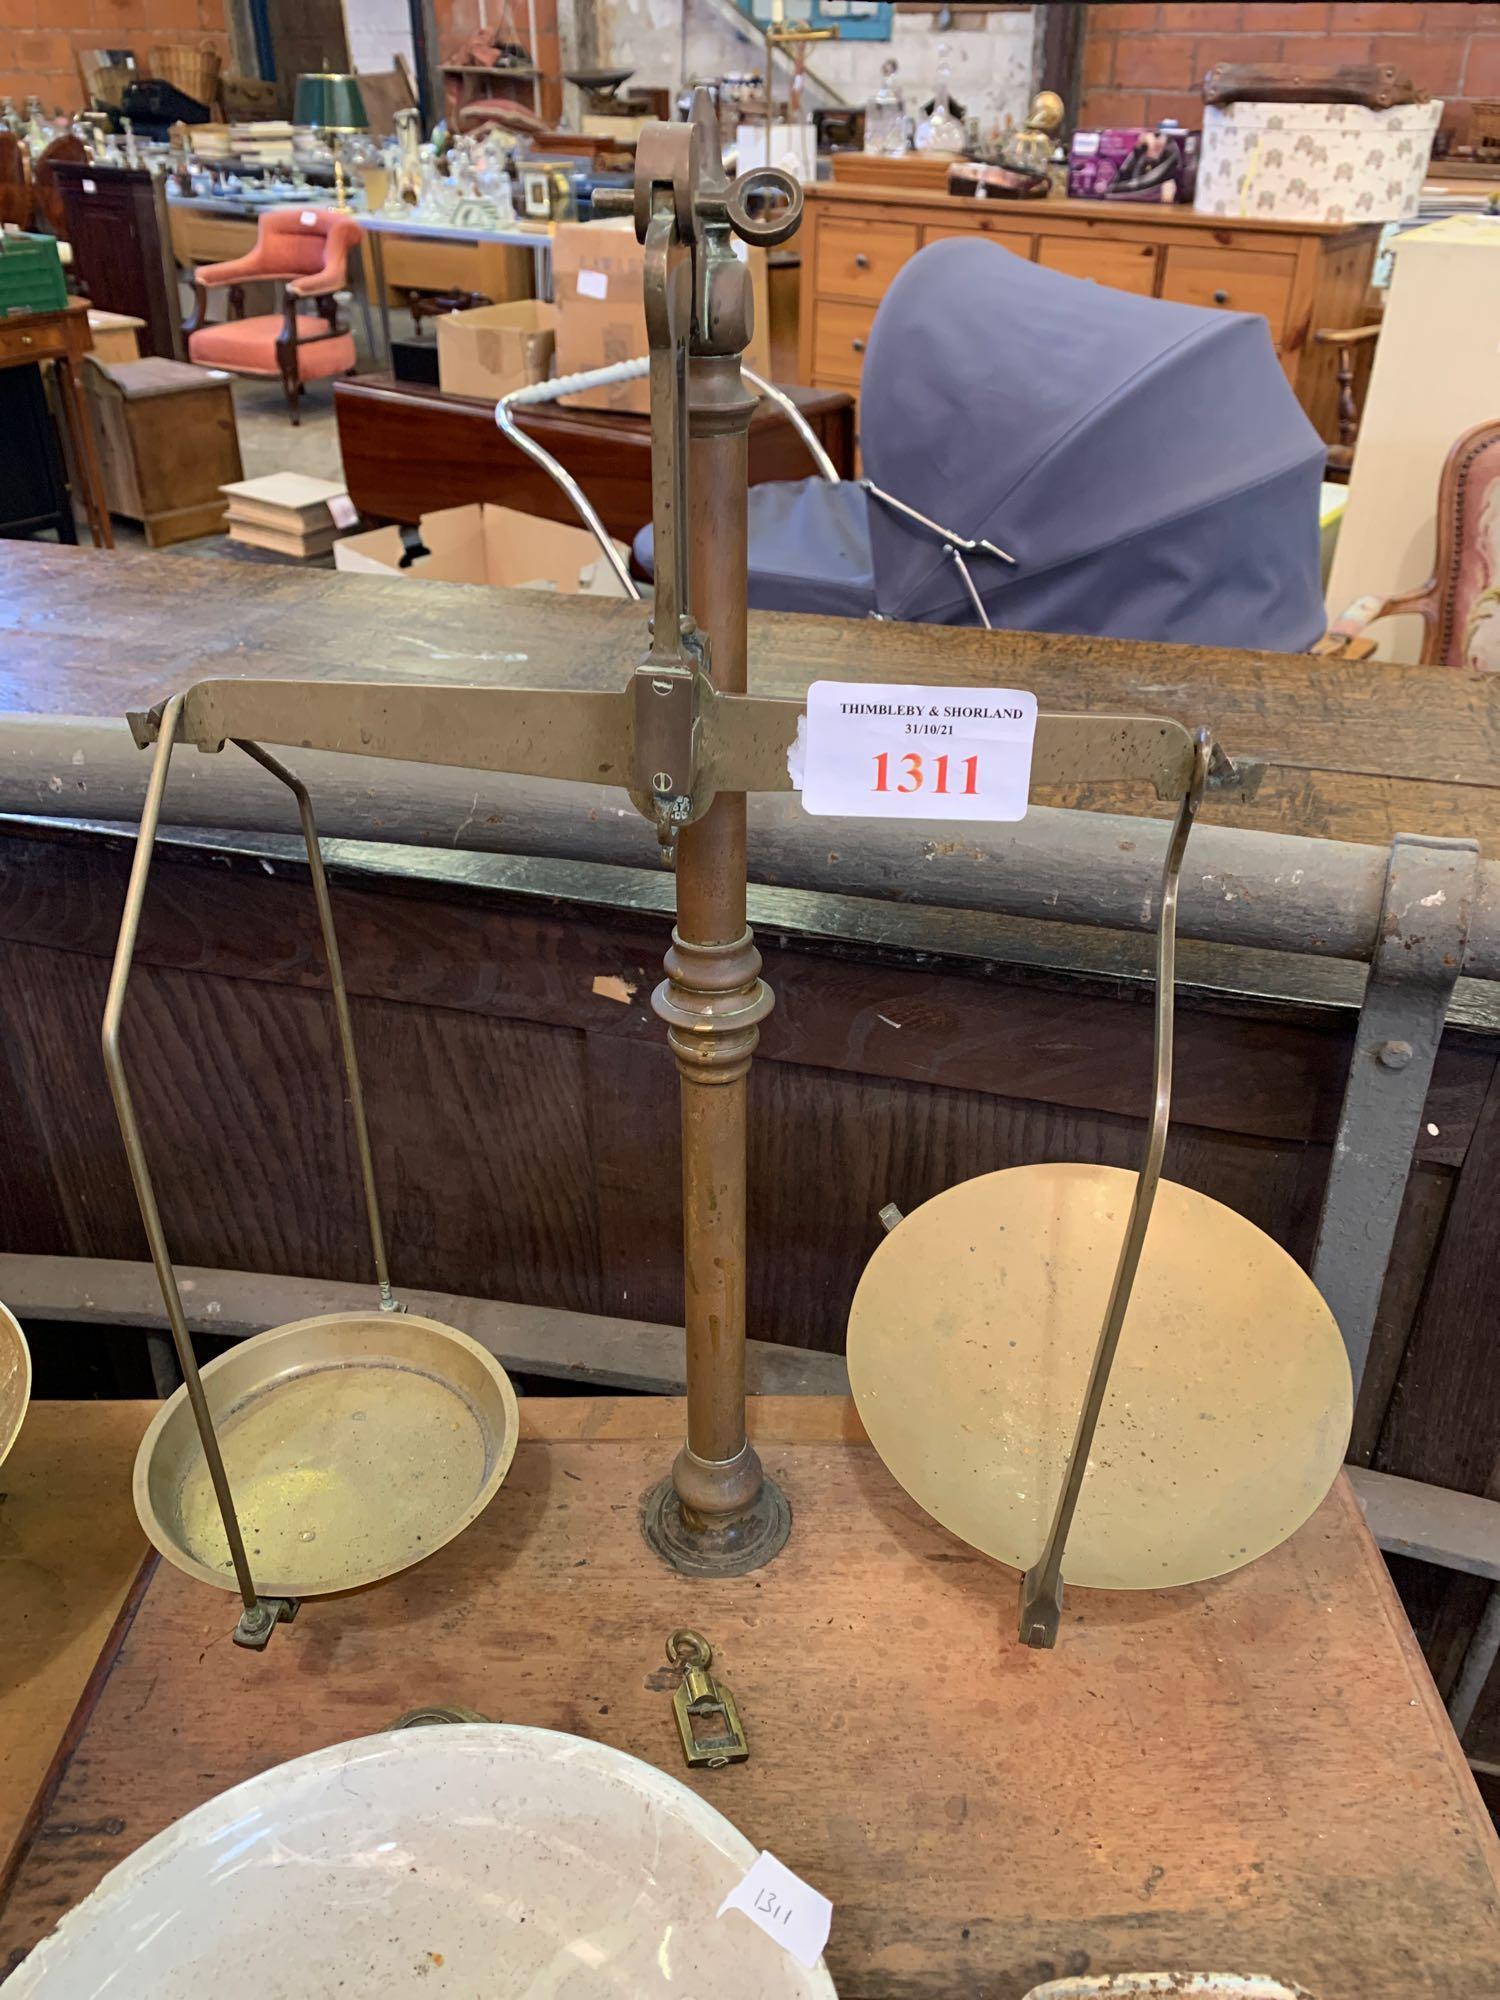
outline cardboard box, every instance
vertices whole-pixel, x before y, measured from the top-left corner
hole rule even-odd
[[[1416,217],[1434,139],[1445,105],[1432,100],[1378,110],[1359,105],[1244,102],[1206,107],[1197,206],[1209,213],[1239,218],[1337,223],[1382,223]]]
[[[558,321],[555,305],[535,300],[524,300],[442,315],[436,319],[439,386],[446,393],[492,400],[550,376]]]
[[[341,571],[436,581],[547,589],[563,592],[625,596],[618,579],[590,531],[485,502],[422,515],[418,530],[427,553],[410,560],[400,529],[392,526],[345,537],[334,544],[335,567]],[[622,557],[628,560],[628,550],[616,543]]]
[[[591,222],[558,222],[553,235],[553,280],[557,314],[556,373],[559,377],[645,356],[648,352],[643,297],[643,248],[628,217]],[[744,358],[753,371],[770,379],[767,251],[739,244],[750,273],[754,308],[752,337]],[[649,413],[649,381],[644,377],[561,399],[563,406]]]
[[[556,372],[560,377],[644,356],[648,352],[643,297],[643,251],[630,218],[612,218],[595,222],[558,222],[553,234],[553,288],[557,314]],[[564,406],[649,413],[649,384],[644,377],[564,399]]]

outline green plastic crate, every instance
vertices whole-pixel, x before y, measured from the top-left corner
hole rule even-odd
[[[66,285],[56,240],[49,235],[0,234],[0,315],[23,311],[41,312],[63,309],[67,303]]]

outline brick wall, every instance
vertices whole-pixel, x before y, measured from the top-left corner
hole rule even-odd
[[[1190,125],[1201,121],[1201,78],[1215,62],[1390,63],[1448,106],[1442,123],[1462,141],[1468,127],[1468,101],[1500,97],[1500,4],[1363,4],[1363,0],[1336,0],[1323,4],[1259,4],[1096,4],[1088,6],[1083,59],[1082,122],[1093,126],[1145,124],[1170,116]]]
[[[0,93],[14,96],[19,109],[26,95],[38,94],[48,115],[56,108],[72,110],[82,107],[83,93],[75,57],[77,49],[127,48],[140,60],[146,49],[159,44],[214,45],[227,62],[228,46],[224,0],[0,0]]]

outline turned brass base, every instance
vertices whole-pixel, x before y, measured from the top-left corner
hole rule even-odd
[[[784,1495],[771,1479],[764,1478],[757,1498],[745,1512],[719,1525],[690,1526],[673,1482],[669,1477],[643,1496],[641,1516],[642,1528],[647,1543],[664,1562],[683,1575],[698,1577],[732,1577],[752,1572],[770,1561],[786,1543],[791,1529],[791,1509]]]

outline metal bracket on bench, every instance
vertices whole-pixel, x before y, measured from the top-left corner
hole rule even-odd
[[[1357,1400],[1435,1059],[1453,989],[1463,968],[1478,876],[1479,849],[1473,840],[1397,834],[1390,851],[1378,936],[1363,999],[1310,1272],[1336,1318],[1348,1350]]]

